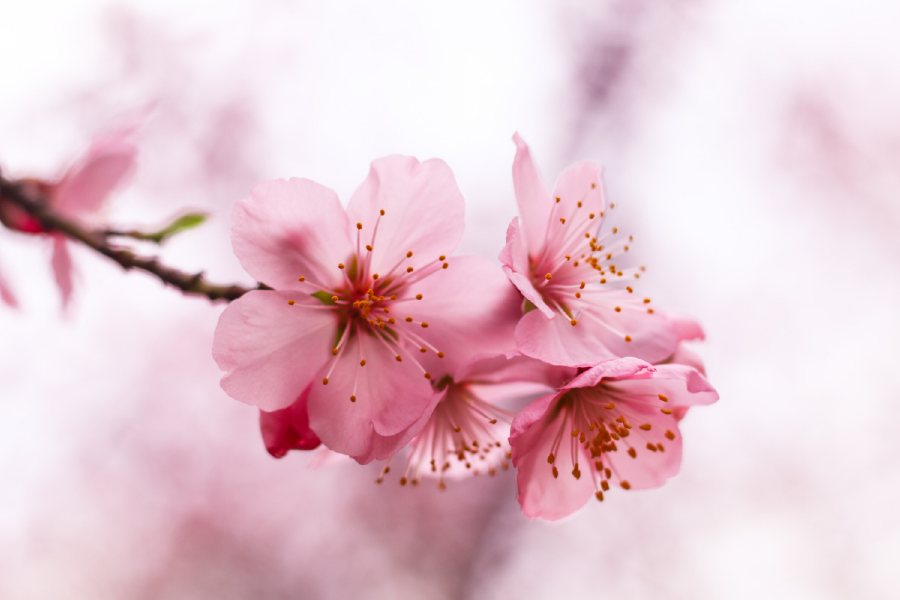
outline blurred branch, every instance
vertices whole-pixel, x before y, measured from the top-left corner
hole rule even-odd
[[[107,235],[121,233],[88,229],[76,221],[54,212],[44,196],[34,191],[34,186],[25,186],[20,182],[7,180],[0,175],[0,199],[12,203],[26,212],[39,222],[47,232],[58,232],[70,239],[79,242],[119,264],[125,270],[138,269],[154,275],[164,283],[180,290],[186,294],[207,296],[211,301],[222,300],[231,301],[254,289],[270,289],[262,283],[255,288],[249,288],[237,285],[222,286],[211,284],[205,281],[203,272],[187,273],[161,264],[156,257],[139,256],[130,250],[115,247],[108,242]]]

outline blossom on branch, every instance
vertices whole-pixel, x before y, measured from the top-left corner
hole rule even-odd
[[[221,315],[213,344],[213,357],[226,373],[221,386],[232,397],[271,413],[291,406],[308,387],[308,427],[329,448],[364,463],[392,455],[416,434],[424,416],[434,405],[433,378],[466,362],[475,352],[510,350],[518,305],[515,292],[498,268],[475,256],[449,257],[464,232],[464,203],[448,165],[437,159],[421,163],[411,157],[391,156],[374,161],[368,177],[352,197],[346,211],[333,191],[307,179],[276,180],[259,184],[234,209],[232,238],[234,251],[248,273],[274,290],[252,291],[232,303]]]
[[[513,139],[518,147],[513,167],[513,180],[520,216],[512,220],[500,258],[504,271],[525,299],[525,312],[516,328],[516,344],[521,353],[558,365],[589,366],[606,359],[631,356],[654,362],[665,359],[674,352],[678,341],[675,329],[667,318],[650,307],[650,299],[635,294],[634,286],[644,268],[626,268],[621,263],[621,256],[630,250],[631,238],[622,236],[615,227],[601,235],[600,230],[606,214],[615,206],[606,202],[601,166],[587,161],[571,167],[562,174],[552,195],[546,190],[524,141],[516,134]]]
[[[22,181],[24,185],[32,188],[35,196],[45,198],[53,211],[64,217],[83,222],[91,221],[101,211],[113,190],[122,183],[134,168],[138,148],[129,140],[135,127],[124,127],[96,137],[85,155],[79,158],[55,183],[30,178]],[[72,292],[72,265],[67,238],[59,232],[45,230],[41,222],[18,206],[8,201],[0,200],[0,222],[10,229],[23,233],[48,236],[52,241],[52,266],[57,284],[60,290],[64,308],[68,305]],[[0,282],[0,296],[4,286]]]
[[[613,484],[627,490],[659,487],[678,472],[681,460],[682,442],[675,413],[676,408],[710,404],[718,400],[718,394],[705,378],[693,368],[677,364],[654,366],[633,357],[602,362],[586,370],[556,392],[538,399],[521,411],[513,421],[510,439],[513,463],[518,470],[519,501],[526,516],[558,520],[578,510],[594,495],[600,501]]]

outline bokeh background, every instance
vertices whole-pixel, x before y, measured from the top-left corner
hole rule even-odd
[[[671,0],[382,2],[9,0],[0,18],[0,164],[7,176],[56,176],[99,129],[150,107],[154,115],[140,132],[140,171],[109,207],[109,222],[153,227],[188,209],[210,212],[211,222],[166,244],[161,256],[175,267],[206,270],[213,281],[252,283],[229,250],[231,206],[261,179],[307,176],[349,197],[375,158],[392,152],[443,158],[452,166],[467,201],[467,232],[460,250],[495,258],[515,209],[510,172],[516,130],[530,143],[545,178],[552,181],[568,163],[590,157],[604,163],[620,226],[636,235],[635,251],[650,269],[642,287],[659,305],[698,316],[709,335],[700,350],[722,399],[715,407],[693,411],[683,423],[686,442],[681,474],[660,490],[614,494],[559,524],[527,521],[518,510],[512,473],[454,484],[446,491],[373,484],[378,467],[341,464],[312,470],[308,454],[272,460],[261,444],[255,411],[222,393],[209,345],[222,306],[183,296],[143,274],[129,273],[79,247],[74,251],[79,277],[74,306],[63,316],[44,241],[0,230],[0,266],[19,295],[21,310],[0,309],[0,599],[480,598],[753,599],[900,598],[900,466],[897,425],[900,415],[900,112],[900,5],[892,1]]]

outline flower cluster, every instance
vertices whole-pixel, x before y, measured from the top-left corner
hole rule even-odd
[[[603,226],[609,211],[600,166],[586,162],[565,170],[552,194],[546,190],[524,142],[517,136],[512,178],[521,217],[512,219],[500,257],[502,268],[478,256],[452,256],[464,229],[464,201],[449,167],[442,161],[393,156],[377,160],[345,209],[333,191],[307,179],[276,180],[259,184],[234,208],[232,238],[235,253],[249,274],[273,289],[249,292],[228,306],[219,319],[212,354],[225,374],[221,385],[230,396],[259,408],[263,440],[272,456],[324,446],[364,464],[385,459],[379,482],[398,470],[400,485],[414,485],[433,477],[441,488],[450,479],[516,467],[521,507],[528,516],[556,520],[572,513],[594,496],[601,501],[612,484],[627,490],[660,486],[678,471],[682,449],[678,423],[690,406],[715,402],[717,394],[704,377],[702,362],[680,342],[703,336],[696,322],[657,310],[634,290],[644,269],[625,266],[632,239]],[[508,400],[545,393],[514,415]]]

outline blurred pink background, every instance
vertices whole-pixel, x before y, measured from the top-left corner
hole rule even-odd
[[[129,273],[79,247],[73,253],[80,276],[72,311],[61,316],[46,243],[0,230],[0,266],[20,296],[21,310],[0,310],[0,599],[480,598],[751,599],[900,598],[900,465],[896,428],[900,412],[900,112],[900,6],[895,2],[754,1],[370,2],[35,0],[4,5],[0,28],[4,83],[0,92],[0,164],[7,176],[53,176],[85,147],[91,135],[123,116],[153,106],[155,114],[140,133],[140,171],[108,210],[112,224],[154,226],[187,209],[208,211],[211,222],[166,244],[164,261],[187,270],[205,269],[212,281],[252,283],[230,252],[230,209],[257,181],[302,175],[336,189],[345,201],[365,176],[371,159],[391,153],[444,158],[452,167],[467,201],[467,232],[460,250],[495,258],[515,209],[510,173],[516,130],[530,143],[545,177],[552,180],[567,164],[588,157],[604,163],[620,227],[635,234],[635,251],[650,270],[642,288],[661,305],[698,316],[709,336],[701,351],[722,401],[687,416],[682,473],[659,491],[614,494],[559,524],[527,521],[518,510],[512,473],[453,484],[445,491],[374,484],[378,465],[308,468],[309,456],[294,453],[279,462],[265,453],[254,410],[224,395],[209,347],[221,306],[181,295],[143,274]]]

